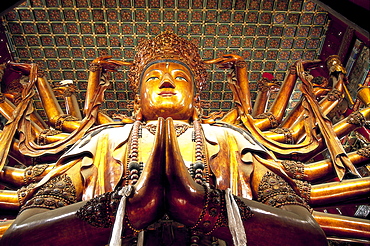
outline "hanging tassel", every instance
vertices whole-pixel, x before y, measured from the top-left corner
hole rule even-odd
[[[122,230],[124,219],[125,212],[126,202],[127,197],[131,194],[133,190],[133,186],[129,185],[124,187],[117,193],[122,196],[118,207],[115,222],[113,227],[111,239],[109,245],[110,246],[121,246],[121,238]]]
[[[225,193],[226,207],[228,219],[228,224],[233,240],[234,245],[237,246],[246,246],[247,244],[247,240],[245,231],[244,227],[239,210],[238,206],[231,192],[231,188],[227,188]]]
[[[144,231],[140,231],[142,232],[139,232],[137,246],[144,246]]]

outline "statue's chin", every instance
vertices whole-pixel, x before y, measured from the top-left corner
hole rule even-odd
[[[187,121],[191,119],[193,115],[193,110],[181,110],[170,108],[163,108],[155,112],[153,111],[147,114],[143,114],[143,118],[148,121],[152,120],[156,120],[161,117],[165,119],[170,117],[174,120],[180,120]]]
[[[179,103],[175,106],[175,104],[167,102],[166,103],[162,103],[157,105],[152,105],[152,107],[148,107],[147,105],[142,105],[142,114],[144,119],[147,120],[156,120],[160,117],[164,118],[165,119],[169,117],[170,117],[175,120],[189,120],[191,119],[193,115],[194,109],[192,104],[186,106]]]

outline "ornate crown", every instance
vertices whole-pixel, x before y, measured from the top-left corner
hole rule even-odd
[[[171,32],[167,31],[151,39],[146,40],[137,45],[136,49],[136,54],[133,62],[133,66],[131,66],[129,74],[130,86],[133,91],[137,93],[142,73],[148,64],[156,60],[171,59],[180,61],[188,66],[194,76],[194,82],[199,91],[205,87],[207,77],[207,73],[203,62],[199,54],[197,47],[187,39],[182,38]]]

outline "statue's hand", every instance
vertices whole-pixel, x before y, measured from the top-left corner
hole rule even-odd
[[[304,61],[302,60],[300,60],[295,63],[297,74],[302,81],[302,82],[306,84],[310,84],[307,75],[306,70],[305,72]]]
[[[14,71],[23,75],[24,75],[28,76],[30,73],[32,65],[27,63],[20,63],[8,62],[7,65],[7,67]]]
[[[131,224],[134,228],[139,229],[144,228],[162,217],[164,213],[163,205],[164,201],[164,194],[165,178],[164,174],[165,168],[164,163],[164,141],[165,137],[164,120],[163,118],[159,118],[157,128],[155,140],[151,154],[135,186],[135,191],[132,197],[128,199],[127,206],[127,214]]]
[[[233,68],[237,62],[244,61],[244,60],[241,56],[233,54],[227,54],[225,55],[224,55],[220,58],[204,61],[207,64],[216,64],[220,66],[220,68],[225,69]]]
[[[297,60],[295,63],[296,67],[298,63],[302,64],[304,70],[310,70],[315,68],[319,66],[322,62],[322,60],[318,59],[314,59],[316,60]]]
[[[117,71],[117,69],[121,66],[130,66],[133,64],[130,62],[128,62],[116,60],[110,59],[113,56],[102,56],[104,57],[99,57],[93,60],[92,64],[98,64],[101,66],[102,66],[103,71],[107,71],[112,72]]]
[[[166,145],[165,151],[166,165],[166,173],[168,184],[166,187],[166,199],[168,208],[168,212],[171,217],[177,221],[186,225],[191,226],[195,224],[202,210],[204,202],[204,190],[202,186],[195,183],[190,175],[181,155],[174,127],[172,118],[166,118],[166,137],[165,141]]]
[[[302,92],[308,93],[312,97],[314,97],[313,92],[313,86],[311,82],[312,79],[309,77],[313,77],[311,76],[305,71],[303,62],[302,60],[297,62],[296,63],[296,69],[298,77],[300,78],[302,82],[301,87]]]

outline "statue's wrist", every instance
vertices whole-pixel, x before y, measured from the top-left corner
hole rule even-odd
[[[206,235],[210,235],[217,229],[221,227],[228,227],[227,206],[225,196],[226,194],[224,190],[214,189],[210,189],[206,186],[204,186],[205,191],[204,200],[204,205],[201,213],[197,221],[191,228],[191,229],[203,231]],[[250,209],[242,200],[235,196],[234,195],[234,200],[236,201],[242,221],[248,220],[253,214]]]
[[[101,195],[90,200],[76,212],[76,216],[82,220],[85,221],[91,225],[97,227],[108,228],[113,226],[114,221],[117,210],[120,200],[122,196],[118,194],[118,191],[114,191],[112,192],[108,192]]]
[[[100,62],[94,62],[94,61],[90,64],[89,69],[89,71],[92,72],[102,72],[102,66]]]
[[[238,68],[246,68],[248,64],[247,63],[245,60],[239,60],[235,62],[235,67]]]

